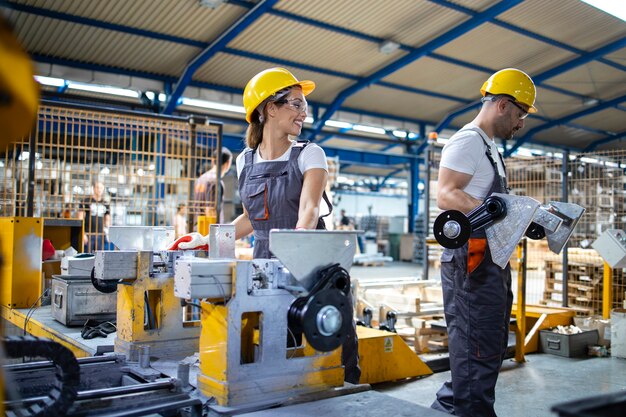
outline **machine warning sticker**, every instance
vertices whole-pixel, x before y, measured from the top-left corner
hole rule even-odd
[[[384,352],[393,352],[393,338],[391,337],[386,337],[384,340]]]

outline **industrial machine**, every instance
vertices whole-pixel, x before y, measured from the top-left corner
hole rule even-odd
[[[189,364],[179,364],[177,378],[167,377],[149,367],[149,353],[144,351],[137,362],[130,362],[122,355],[114,355],[76,359],[67,348],[51,340],[28,337],[10,337],[3,341],[8,358],[22,358],[26,355],[41,358],[36,362],[20,363],[2,366],[8,383],[7,388],[8,396],[4,405],[8,416],[94,416],[105,415],[127,416],[158,415],[197,417],[202,416],[202,401],[194,397],[188,380]]]
[[[187,257],[177,258],[175,266],[175,294],[184,299],[202,299],[202,331],[199,344],[200,360],[198,387],[204,395],[215,398],[218,404],[212,407],[219,412],[240,408],[251,409],[279,404],[289,398],[343,386],[344,372],[341,363],[341,346],[352,323],[349,270],[356,249],[356,233],[348,231],[271,231],[270,236],[270,249],[277,259],[236,260],[234,256],[234,232],[229,225],[211,225],[210,259]]]
[[[149,347],[153,355],[160,357],[184,357],[197,353],[200,328],[192,323],[184,321],[184,308],[174,293],[174,266],[176,259],[185,256],[204,256],[202,251],[186,253],[182,251],[167,251],[168,245],[174,241],[173,227],[117,226],[110,228],[109,239],[120,250],[96,252],[92,282],[95,287],[103,292],[113,292],[117,290],[117,335],[114,348],[116,353],[125,355],[132,360],[137,360],[140,349],[145,346]]]
[[[484,228],[494,263],[504,269],[520,240],[525,235],[532,239],[547,238],[549,250],[558,254],[566,244],[579,220],[585,212],[584,208],[573,203],[553,202],[543,205],[535,199],[525,196],[518,196],[507,194],[493,193],[480,205],[466,215],[456,210],[448,210],[441,213],[435,221],[433,229],[436,240],[444,247],[453,249],[463,246],[468,240],[471,233]]]

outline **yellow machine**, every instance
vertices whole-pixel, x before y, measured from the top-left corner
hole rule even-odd
[[[109,233],[110,239],[120,251],[98,251],[95,256],[94,275],[94,284],[100,291],[109,292],[117,291],[117,336],[115,340],[115,352],[126,355],[129,359],[136,360],[142,348],[149,347],[151,354],[162,357],[182,357],[194,354],[197,350],[200,328],[183,320],[184,309],[179,300],[174,294],[174,262],[183,253],[179,251],[165,251],[167,244],[173,242],[174,230],[170,227],[117,226],[111,227]]]
[[[13,217],[0,218],[0,245],[2,249],[2,264],[0,280],[0,304],[5,307],[12,308],[29,308],[36,302],[42,293],[42,251],[43,219],[39,218]]]
[[[272,231],[270,235],[270,248],[278,259],[235,260],[234,255],[234,225],[211,225],[209,259],[178,258],[175,268],[175,294],[184,299],[206,298],[202,305],[202,333],[200,339],[200,373],[198,377],[198,387],[204,395],[215,398],[220,410],[244,407],[266,406],[280,403],[295,396],[328,390],[343,386],[344,372],[341,363],[341,346],[352,323],[352,314],[348,297],[349,281],[345,268],[350,268],[356,245],[356,232]]]
[[[33,66],[28,56],[22,49],[6,21],[0,15],[0,123],[2,127],[0,131],[0,150],[4,150],[10,142],[18,139],[27,134],[31,129],[36,117],[39,98],[39,89],[33,77]],[[29,302],[31,295],[29,290],[26,296],[17,295],[22,288],[16,288],[12,283],[12,265],[5,270],[4,266],[11,265],[6,258],[7,254],[12,254],[13,239],[10,243],[2,244],[2,255],[5,259],[2,263],[2,282],[0,286],[0,304],[5,305]],[[3,407],[4,384],[3,373],[0,371],[0,414],[4,414]],[[7,231],[3,223],[1,240],[4,241]],[[0,351],[0,361],[3,355]]]

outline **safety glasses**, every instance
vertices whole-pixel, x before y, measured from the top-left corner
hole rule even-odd
[[[518,115],[519,120],[523,120],[530,114],[526,110],[514,101],[509,99],[506,100],[516,107],[522,112],[520,113],[522,114]]]
[[[302,100],[298,98],[293,98],[295,99],[280,99],[275,101],[275,103],[280,104],[286,104],[290,108],[294,110],[299,113],[303,113],[301,112],[307,113],[308,107],[308,106],[307,102]]]
[[[514,100],[508,97],[510,96],[507,95],[494,95],[492,96],[488,96],[482,97],[481,101],[484,102],[488,101],[495,102],[500,99],[503,98],[505,99],[519,109],[521,113],[518,116],[519,120],[524,120],[529,114],[529,112],[521,106]]]

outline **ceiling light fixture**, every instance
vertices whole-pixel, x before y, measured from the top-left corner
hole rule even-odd
[[[390,40],[386,40],[379,45],[379,51],[384,54],[387,55],[391,54],[396,51],[400,48],[400,44],[396,42]]]

